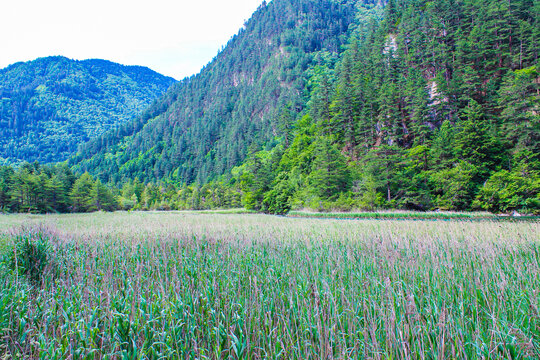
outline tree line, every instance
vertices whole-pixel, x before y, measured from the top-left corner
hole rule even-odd
[[[142,183],[137,179],[125,182],[121,187],[103,183],[88,173],[76,174],[64,163],[53,165],[43,165],[35,162],[22,164],[18,169],[11,166],[0,166],[0,212],[19,213],[59,213],[128,210],[178,210],[195,209],[238,208],[243,206],[243,195],[241,189],[219,182],[204,185],[176,186],[171,183],[167,184]]]
[[[109,211],[118,209],[118,201],[111,189],[87,173],[80,175],[74,174],[68,166],[64,164],[46,166],[35,163],[25,163],[16,169],[10,166],[0,166],[0,211],[11,212],[45,213],[54,212],[84,212],[104,210]]]

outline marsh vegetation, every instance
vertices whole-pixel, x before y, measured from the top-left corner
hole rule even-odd
[[[70,215],[9,215],[0,217],[0,250],[3,254],[0,271],[0,358],[44,359],[356,359],[532,359],[540,357],[539,273],[539,222],[366,220],[302,219],[252,214],[153,213],[74,214]],[[40,266],[24,265],[36,260]]]

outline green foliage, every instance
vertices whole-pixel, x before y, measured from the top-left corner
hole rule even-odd
[[[456,158],[455,137],[456,130],[448,120],[445,120],[442,124],[440,128],[436,133],[430,147],[430,158],[432,158],[434,162],[432,166],[436,169],[442,169],[451,167]]]
[[[433,183],[435,199],[434,201],[437,208],[448,210],[464,210],[469,209],[474,198],[475,188],[473,180],[477,175],[478,171],[475,166],[467,162],[461,161],[451,168],[443,170],[433,173],[430,179]]]
[[[113,211],[119,208],[117,197],[111,189],[92,177],[89,173],[85,173],[80,176],[75,176],[65,164],[60,164],[53,166],[40,165],[36,162],[32,164],[24,163],[18,170],[8,166],[0,166],[0,211],[7,212],[26,212],[37,213],[60,212],[83,212],[104,210],[105,211]]]
[[[90,211],[113,211],[117,209],[118,205],[116,200],[109,188],[102,184],[100,180],[96,178],[96,180],[92,185],[89,196],[88,209]]]
[[[92,177],[89,173],[85,173],[76,180],[70,193],[70,197],[72,200],[72,207],[75,212],[86,212],[90,210],[92,203],[93,198],[91,192],[94,186],[94,181]]]
[[[540,83],[538,79],[540,75],[537,66],[532,66],[521,70],[509,71],[503,80],[503,84],[500,89],[498,103],[502,109],[501,116],[503,123],[502,127],[507,139],[517,148],[522,149],[527,149],[535,154],[536,161],[539,161],[540,147],[540,123],[539,119],[540,109]]]
[[[147,68],[134,66],[125,66],[98,59],[79,61],[72,60],[62,57],[47,57],[24,63],[17,63],[0,70],[0,159],[4,158],[4,163],[19,164],[25,161],[32,162],[36,160],[45,163],[64,161],[77,151],[78,146],[136,117],[158,97],[162,95],[174,81]]]
[[[271,190],[264,194],[264,198],[262,203],[262,207],[263,211],[267,213],[274,214],[283,215],[288,213],[291,209],[291,198],[293,194],[293,189],[287,178],[285,174],[280,175],[282,176],[278,176],[276,185],[273,186]]]
[[[70,163],[79,174],[86,171],[100,178],[71,188],[60,176],[39,175],[28,164],[12,174],[8,168],[0,171],[0,207],[6,211],[87,211],[118,208],[129,210],[205,209],[237,207],[282,214],[290,209],[349,210],[353,209],[472,210],[538,212],[537,187],[540,165],[540,138],[538,58],[539,13],[537,2],[492,0],[389,1],[385,9],[375,1],[277,0],[262,5],[244,27],[200,74],[176,84],[141,116],[84,145]],[[108,193],[103,182],[121,187]]]
[[[144,182],[158,182],[165,178],[177,184],[203,184],[229,172],[244,161],[252,148],[268,150],[275,146],[276,137],[282,140],[287,147],[292,140],[292,128],[297,115],[304,109],[307,101],[305,90],[311,67],[335,59],[346,41],[349,27],[354,20],[355,2],[336,2],[332,0],[279,0],[262,4],[242,30],[230,40],[226,47],[196,76],[184,80],[172,87],[168,93],[148,109],[143,117],[82,146],[78,155],[70,161],[81,172],[88,171],[99,176],[103,182],[121,183],[125,180],[137,177]],[[258,194],[251,194],[260,202],[264,198]]]
[[[22,232],[14,237],[14,249],[9,251],[10,259],[10,269],[20,275],[26,277],[31,284],[39,286],[45,276],[48,276],[47,271],[49,271],[55,260],[52,259],[50,237],[40,230],[28,230]]]
[[[374,176],[370,174],[365,174],[360,180],[356,180],[352,190],[356,193],[357,201],[357,208],[372,211],[383,207],[384,203],[384,198],[382,194],[377,191],[377,182]]]
[[[411,0],[387,5],[383,21],[364,21],[356,26],[349,39],[349,45],[337,61],[314,67],[309,85],[308,118],[304,117],[296,123],[295,137],[285,149],[278,171],[286,173],[294,192],[290,198],[293,208],[309,207],[322,210],[360,208],[364,209],[393,208],[420,210],[440,209],[455,210],[488,209],[492,211],[510,211],[517,207],[524,212],[538,212],[535,186],[538,176],[537,170],[521,175],[519,169],[538,169],[539,137],[537,43],[531,36],[539,15],[523,2],[464,2],[444,1],[427,3]],[[524,149],[529,152],[519,167],[512,165],[512,157]],[[254,209],[262,195],[251,199]],[[277,191],[271,189],[267,191],[275,198]],[[353,168],[359,169],[347,174]]]
[[[281,147],[277,147],[269,151],[252,152],[246,160],[245,164],[241,167],[236,169],[236,174],[237,180],[244,194],[243,201],[247,210],[263,210],[263,202],[265,194],[270,190],[276,177],[277,170],[282,153]]]
[[[308,182],[311,187],[313,192],[318,196],[324,199],[334,199],[339,193],[346,192],[350,189],[351,181],[350,172],[347,166],[346,159],[339,151],[336,145],[331,145],[329,141],[325,138],[321,138],[314,144],[314,158],[311,171],[308,178]]]
[[[503,170],[493,173],[490,177],[480,189],[475,201],[475,206],[493,212],[507,212],[515,210],[522,211],[531,210],[536,213],[540,213],[540,173],[536,170],[530,168],[527,163],[516,164],[512,171]]]
[[[468,162],[477,167],[482,179],[490,172],[497,169],[498,165],[503,161],[505,152],[499,139],[489,134],[490,127],[485,118],[482,108],[475,100],[471,100],[467,106],[463,111],[465,118],[460,121],[459,126],[459,130],[456,134],[454,142],[457,158]]]

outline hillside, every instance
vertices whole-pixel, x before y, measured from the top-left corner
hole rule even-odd
[[[177,84],[141,117],[115,132],[110,132],[84,146],[72,162],[81,171],[89,171],[100,176],[102,180],[119,183],[124,179],[137,177],[145,181],[167,178],[178,183],[205,182],[227,172],[242,162],[250,149],[270,146],[277,138],[290,138],[292,121],[304,108],[308,99],[306,90],[308,71],[316,65],[335,62],[346,41],[350,25],[355,18],[356,1],[338,2],[327,0],[275,0],[260,7],[240,31],[215,58],[196,76],[184,80]]]
[[[455,1],[391,0],[383,5],[354,2],[276,0],[262,5],[244,27],[201,73],[178,83],[138,117],[84,145],[70,163],[76,173],[91,172],[96,190],[104,183],[113,184],[120,209],[200,209],[238,207],[272,213],[285,213],[292,209],[334,210],[377,209],[441,210],[540,213],[540,2],[525,0]],[[6,209],[20,208],[10,184],[41,176],[43,169],[14,172],[8,169],[5,182]]]
[[[335,67],[322,69],[320,79],[315,85],[308,109],[295,125],[295,136],[290,145],[282,144],[269,151],[254,153],[235,173],[248,208],[272,212],[285,212],[289,209],[306,207],[320,210],[361,208],[366,209],[382,208],[472,210],[540,212],[540,1],[515,1],[492,0],[484,2],[444,0],[432,2],[418,0],[392,1],[386,5],[383,21],[351,34],[348,47]]]
[[[98,59],[79,61],[71,60],[64,57],[47,57],[28,62],[17,63],[0,70],[0,163],[18,163],[25,161],[55,162],[64,160],[76,152],[78,146],[94,138],[128,120],[137,116],[174,83],[174,79],[161,75],[147,68],[136,66],[126,66]]]

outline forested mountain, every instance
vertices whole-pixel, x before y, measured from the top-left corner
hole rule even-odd
[[[161,75],[147,68],[136,66],[126,66],[98,59],[79,61],[71,60],[64,57],[47,57],[24,63],[17,63],[0,70],[0,163],[18,163],[25,161],[55,162],[64,160],[75,153],[79,145],[137,116],[174,83],[174,79]]]
[[[444,0],[436,1],[410,0],[390,0],[386,6],[384,20],[350,36],[348,47],[335,68],[321,69],[320,79],[312,92],[309,110],[296,124],[295,137],[291,145],[282,144],[271,151],[254,153],[237,173],[249,207],[281,213],[292,206],[324,209],[331,207],[441,209],[506,211],[514,209],[540,211],[540,76],[539,72],[540,2],[527,0],[509,1]]]
[[[271,212],[285,212],[291,207],[330,208],[397,208],[507,211],[511,209],[540,209],[540,164],[539,77],[540,2],[535,0],[438,0],[392,0],[386,3],[275,0],[262,6],[228,46],[197,76],[177,84],[141,118],[88,144],[74,162],[79,170],[91,171],[103,180],[119,184],[126,179],[192,185],[183,190],[177,207],[229,206],[218,198],[227,189],[236,189],[246,207]],[[156,191],[156,205],[164,200]],[[196,195],[198,200],[185,200]]]
[[[278,138],[286,142],[292,138],[292,124],[297,115],[304,110],[306,101],[307,71],[317,64],[333,64],[347,39],[348,31],[357,11],[356,1],[308,0],[276,0],[267,4],[263,3],[241,30],[213,60],[198,75],[184,80],[172,87],[164,97],[147,111],[144,116],[85,145],[73,162],[81,172],[87,170],[100,176],[102,180],[118,183],[127,178],[137,177],[145,181],[167,178],[180,183],[205,182],[228,171],[243,161],[249,149],[271,146]]]
[[[382,209],[519,211],[540,214],[540,0],[391,0],[384,2],[313,0],[275,0],[262,5],[242,29],[200,74],[175,84],[165,95],[134,120],[84,145],[71,162],[76,173],[87,171],[100,179],[96,188],[107,182],[116,185],[117,206],[126,209],[198,209],[241,206],[270,213],[285,213],[292,208],[307,208],[319,210]],[[4,168],[4,178],[5,210],[17,207],[16,179],[41,176],[39,172],[19,174]]]

